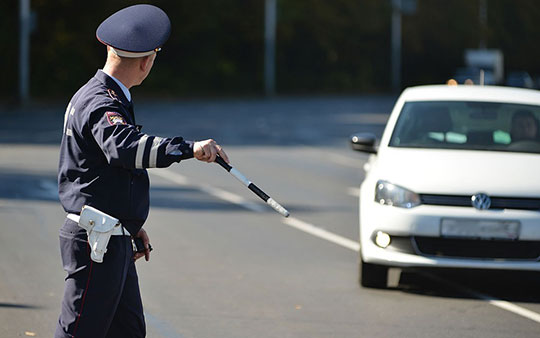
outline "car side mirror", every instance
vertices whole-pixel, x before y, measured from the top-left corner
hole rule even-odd
[[[376,139],[376,135],[369,133],[365,133],[356,133],[350,136],[350,140],[351,146],[353,150],[373,154],[377,154],[377,149],[375,145]]]

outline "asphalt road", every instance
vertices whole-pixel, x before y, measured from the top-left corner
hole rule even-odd
[[[356,131],[371,131],[380,135],[394,99],[390,97],[346,97],[342,98],[297,98],[270,100],[241,100],[150,102],[137,104],[138,119],[147,133],[165,136],[182,135],[189,139],[216,138],[227,150],[233,165],[291,212],[289,220],[280,216],[217,165],[189,160],[165,169],[151,169],[151,211],[146,226],[154,248],[150,262],[138,261],[138,267],[149,337],[235,337],[538,337],[540,333],[540,275],[532,273],[465,271],[428,271],[419,273],[392,271],[389,290],[360,289],[357,280],[357,189],[363,177],[362,166],[368,157],[348,149],[347,136]],[[65,216],[57,199],[55,180],[63,107],[36,107],[18,111],[3,111],[0,117],[0,337],[51,337],[57,319],[65,275],[61,267],[58,245],[58,230]]]

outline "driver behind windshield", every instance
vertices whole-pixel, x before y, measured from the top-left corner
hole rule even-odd
[[[540,141],[538,133],[539,133],[539,123],[533,114],[533,113],[528,110],[522,109],[515,112],[512,118],[511,132],[510,130],[512,142],[525,141]]]

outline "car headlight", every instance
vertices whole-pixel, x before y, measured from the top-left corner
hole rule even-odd
[[[386,205],[404,208],[412,208],[417,206],[421,204],[420,197],[419,195],[409,190],[404,188],[382,180],[379,180],[376,185],[375,201],[383,205]]]

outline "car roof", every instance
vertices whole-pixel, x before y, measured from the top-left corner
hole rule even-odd
[[[404,101],[471,101],[494,102],[499,102],[523,104],[540,105],[540,91],[536,90],[510,87],[492,86],[464,85],[451,86],[447,85],[426,85],[424,86],[418,86],[405,89],[401,96]]]

